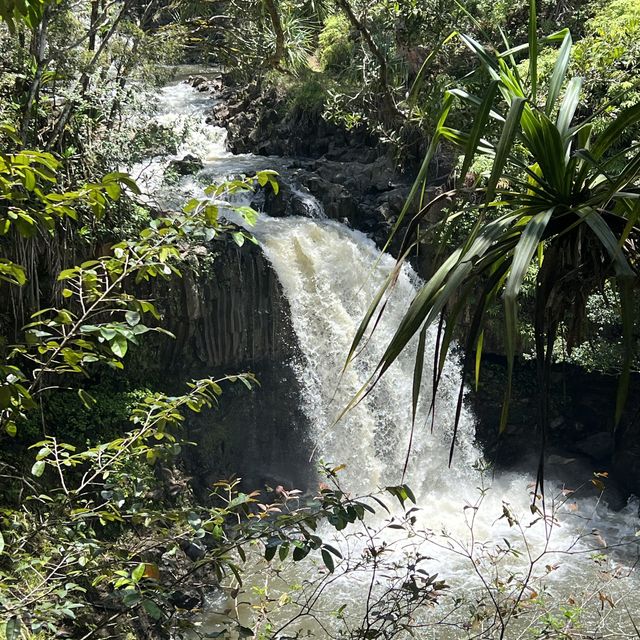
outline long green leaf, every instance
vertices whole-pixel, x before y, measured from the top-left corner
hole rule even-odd
[[[480,107],[483,101],[480,97],[469,93],[465,90],[459,87],[457,87],[448,90],[450,94],[455,96],[459,98],[464,101],[474,105]],[[490,111],[490,116],[496,120],[503,122],[505,121],[505,118],[499,113],[493,110]]]
[[[537,60],[538,56],[537,21],[536,0],[529,0],[530,13],[529,18],[529,73],[531,89],[531,98],[534,105],[537,104]]]
[[[549,44],[563,41],[566,36],[570,31],[566,28],[548,35],[539,40],[539,44]],[[529,50],[529,43],[517,45],[499,54],[499,58],[505,58]]]
[[[525,98],[515,97],[512,102],[498,143],[490,177],[487,186],[485,203],[487,204],[492,201],[495,195],[496,186],[501,176],[517,134],[520,124],[521,116],[525,102]]]
[[[569,65],[572,45],[572,39],[570,33],[567,33],[562,43],[549,85],[546,104],[545,105],[545,113],[550,117],[560,93],[565,77]]]
[[[565,138],[565,147],[568,149],[571,143],[571,137],[567,135],[572,120],[578,105],[583,82],[582,78],[574,77],[570,82],[567,88],[563,102],[559,110],[556,123],[561,136]]]
[[[484,131],[490,116],[491,109],[497,92],[498,84],[494,79],[490,84],[478,111],[475,116],[474,123],[467,142],[464,159],[460,174],[463,181],[472,163],[479,146]]]
[[[537,215],[527,224],[522,232],[520,239],[514,251],[511,268],[505,287],[504,299],[506,340],[506,350],[508,370],[507,375],[507,390],[504,401],[500,424],[500,432],[502,433],[506,427],[515,354],[516,339],[518,334],[517,305],[517,297],[525,276],[553,213],[554,207]]]
[[[405,203],[391,231],[382,251],[384,253],[390,245],[398,229],[402,223],[427,177],[430,164],[436,153],[441,136],[440,129],[444,124],[447,118],[453,102],[453,96],[447,92],[444,99],[438,122],[419,172]]]
[[[408,467],[409,459],[413,444],[418,403],[420,395],[424,365],[424,356],[426,344],[426,337],[428,328],[425,324],[420,332],[414,367],[412,398],[412,416],[409,440],[402,476],[403,482]]]
[[[617,239],[606,222],[598,212],[592,209],[586,210],[578,210],[577,212],[581,219],[589,226],[606,250],[612,260],[617,277],[634,279],[636,276],[621,248]]]
[[[511,269],[505,287],[505,296],[515,300],[518,294],[527,271],[536,252],[538,245],[541,241],[555,208],[554,206],[546,211],[538,214],[531,219],[522,230],[520,238],[514,252]]]
[[[513,223],[513,214],[509,213],[487,224],[469,248],[463,252],[462,248],[455,251],[450,256],[429,280],[415,297],[401,321],[378,366],[379,370],[378,379],[390,367],[409,341],[418,331],[423,323],[429,324],[434,321],[445,306],[452,298],[473,268],[473,260],[484,254]]]
[[[443,47],[447,45],[453,38],[459,35],[457,31],[455,31],[450,34],[442,41],[437,44],[428,55],[422,65],[412,85],[407,98],[407,104],[411,107],[415,106],[427,72],[430,67],[432,61],[437,55]]]
[[[387,277],[382,285],[377,292],[375,298],[369,306],[366,313],[357,330],[353,340],[343,370],[343,374],[352,359],[370,323],[372,317],[393,281],[395,276],[395,268]]]
[[[420,394],[424,364],[424,357],[426,341],[426,336],[428,327],[424,325],[420,332],[419,339],[416,355],[414,370],[412,396],[412,429],[415,424],[417,411],[417,407]]]
[[[473,38],[466,34],[460,34],[461,39],[479,58],[492,78],[495,80],[500,80],[497,68],[497,63],[494,57],[492,57],[484,47]]]

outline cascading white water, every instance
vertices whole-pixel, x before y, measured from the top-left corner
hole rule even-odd
[[[351,491],[366,492],[377,486],[392,485],[401,483],[410,434],[413,355],[410,350],[403,354],[366,399],[334,424],[336,418],[368,380],[416,290],[418,279],[408,266],[402,271],[393,295],[371,341],[354,363],[341,374],[353,337],[372,299],[395,262],[386,254],[375,267],[380,251],[365,235],[334,221],[319,221],[302,218],[264,221],[257,233],[264,250],[277,272],[291,307],[292,320],[305,361],[298,365],[298,375],[304,389],[304,410],[308,415],[319,456],[334,463],[346,464],[344,479]],[[426,425],[430,393],[425,390],[418,414],[408,477],[416,489],[432,490],[443,485],[451,435],[448,428],[438,428],[432,435]],[[449,482],[458,483],[479,455],[473,445],[473,420],[465,412],[460,425],[458,463],[451,471]],[[448,361],[443,377],[442,392],[437,405],[441,425],[451,425],[460,381],[456,362]],[[430,371],[424,371],[424,386],[430,385]]]
[[[340,374],[353,337],[368,307],[395,262],[388,254],[381,257],[375,244],[363,234],[334,221],[290,218],[264,220],[258,234],[265,252],[277,272],[290,305],[292,321],[305,360],[295,366],[303,389],[303,408],[309,418],[317,455],[330,463],[346,465],[341,477],[348,490],[362,494],[380,487],[400,484],[407,455],[409,459],[405,481],[413,490],[421,507],[430,513],[426,525],[464,534],[463,509],[478,499],[479,472],[473,467],[483,457],[474,442],[474,417],[463,407],[452,467],[448,466],[454,416],[460,382],[459,362],[450,357],[446,363],[435,408],[435,427],[431,430],[430,410],[431,358],[425,358],[423,388],[413,440],[409,451],[415,344],[404,352],[361,404],[344,414],[337,424],[335,419],[366,384],[421,282],[409,266],[404,267],[382,317],[366,347],[344,373]],[[477,534],[486,537],[508,536],[509,521],[498,521],[504,499],[525,522],[529,508],[531,478],[516,474],[502,474],[494,480],[485,507],[488,516],[476,519]],[[569,527],[557,530],[553,546],[559,550],[575,543],[575,531]],[[547,542],[543,525],[531,531],[530,540],[542,546]],[[433,353],[436,328],[432,327],[427,340],[427,351]]]
[[[335,424],[336,418],[367,381],[421,282],[408,266],[402,270],[384,315],[366,348],[342,374],[342,369],[355,332],[370,303],[395,261],[389,256],[380,256],[375,244],[363,234],[324,218],[319,202],[302,192],[311,218],[262,219],[255,233],[278,275],[291,308],[291,318],[303,358],[294,365],[301,385],[303,407],[311,426],[316,458],[335,465],[346,465],[340,476],[344,487],[353,493],[365,493],[404,481],[412,487],[422,511],[417,515],[419,526],[435,531],[435,542],[454,539],[467,544],[471,535],[475,540],[496,541],[513,539],[514,529],[503,515],[506,502],[525,528],[527,551],[534,555],[548,546],[548,529],[541,520],[530,528],[528,523],[537,518],[529,512],[531,478],[515,474],[496,476],[475,519],[472,534],[466,516],[479,497],[480,473],[473,468],[482,455],[474,443],[474,416],[463,410],[452,469],[448,465],[451,430],[461,375],[455,357],[447,361],[436,404],[436,418],[433,433],[427,418],[430,400],[431,361],[426,357],[423,389],[406,476],[401,477],[409,446],[414,358],[410,348],[401,356],[368,397]],[[224,147],[224,132],[204,124],[202,95],[183,84],[162,90],[160,120],[164,124],[191,122],[190,133],[176,158],[192,152],[204,160],[204,169],[195,179],[186,178],[179,189],[192,194],[214,178],[270,167],[278,169],[282,161],[229,154]],[[577,535],[596,529],[610,544],[633,532],[636,519],[633,507],[615,516],[589,499],[558,512],[561,526],[554,526],[550,548],[563,554],[568,550],[585,555],[593,540],[587,536],[576,544]],[[413,551],[438,557],[428,564],[430,571],[440,571],[448,579],[473,587],[469,560],[436,547],[429,549],[420,543]],[[552,573],[551,583],[569,585],[584,566],[578,562]],[[157,196],[173,189],[160,189],[161,178],[153,178],[147,185]],[[349,583],[340,596],[358,600],[358,588]],[[161,172],[172,157],[153,160],[150,166]],[[144,177],[151,169],[139,167]],[[608,559],[603,566],[611,566],[615,559]]]
[[[392,557],[402,566],[407,557],[431,557],[420,565],[431,573],[442,573],[455,588],[469,594],[485,591],[484,580],[507,580],[526,574],[533,558],[533,576],[551,574],[539,582],[531,578],[528,595],[542,588],[559,603],[608,592],[633,603],[636,579],[632,567],[638,556],[632,528],[638,516],[636,503],[615,516],[593,499],[572,499],[554,509],[552,497],[564,498],[559,487],[547,486],[548,506],[555,516],[546,520],[530,511],[532,478],[516,474],[500,474],[490,481],[476,468],[482,454],[474,443],[473,416],[463,408],[453,465],[447,468],[460,376],[459,364],[452,357],[446,363],[435,408],[436,421],[432,432],[429,419],[431,365],[427,359],[415,433],[409,450],[415,344],[405,351],[370,394],[336,423],[335,419],[370,378],[402,315],[422,283],[412,270],[405,266],[372,336],[353,364],[341,372],[355,332],[368,307],[395,262],[389,255],[381,255],[371,239],[334,221],[290,218],[264,220],[258,233],[263,249],[277,272],[290,306],[293,325],[304,357],[296,366],[303,391],[303,408],[309,418],[317,456],[334,465],[346,465],[339,475],[346,490],[362,494],[405,481],[414,491],[420,510],[415,513],[417,538],[398,539],[397,531],[385,530],[374,543],[365,536],[359,542],[337,537],[336,542],[352,560],[366,553],[372,544],[387,544]],[[328,602],[350,603],[352,613],[359,612],[370,585],[370,575],[352,575],[346,565],[344,578],[336,582]],[[623,555],[600,559],[596,566],[588,558],[605,542],[610,545],[623,544]],[[613,637],[624,637],[632,628],[624,618],[605,622]],[[605,623],[586,609],[582,614],[594,630]],[[603,576],[618,570],[629,579],[612,585]],[[516,622],[506,637],[526,637],[526,631]],[[436,624],[438,640],[460,637],[457,631],[448,633]],[[372,518],[378,527],[388,516],[383,511]],[[518,552],[497,558],[508,544]],[[436,330],[432,327],[427,344],[433,348]],[[401,474],[408,454],[409,462],[405,479]],[[322,535],[332,536],[329,526]],[[385,589],[378,580],[375,589]]]

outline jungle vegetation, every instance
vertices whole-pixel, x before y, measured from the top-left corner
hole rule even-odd
[[[341,488],[337,468],[326,468],[327,483],[302,505],[297,492],[272,505],[228,479],[213,486],[208,504],[199,504],[190,490],[174,492],[183,446],[181,428],[187,413],[215,409],[221,394],[232,385],[250,388],[259,383],[251,373],[236,371],[222,377],[183,381],[180,395],[127,376],[130,359],[151,339],[170,339],[145,285],[182,276],[193,243],[251,242],[251,234],[217,216],[221,207],[234,208],[233,193],[263,187],[278,191],[277,178],[269,171],[210,187],[204,199],[187,203],[181,211],[157,211],[138,200],[138,186],[120,167],[180,144],[174,131],[149,127],[153,89],[169,79],[176,61],[220,66],[233,82],[277,87],[287,99],[350,131],[375,136],[403,170],[417,179],[396,231],[405,233],[397,268],[422,244],[439,242],[438,260],[380,363],[376,376],[382,375],[415,334],[419,341],[415,388],[419,388],[427,327],[442,318],[435,385],[465,309],[474,308],[471,324],[463,326],[466,370],[480,376],[483,332],[489,322],[504,322],[509,369],[502,427],[508,411],[512,362],[530,346],[538,367],[540,429],[544,439],[549,365],[557,357],[621,376],[615,421],[621,425],[631,372],[637,368],[637,250],[640,174],[640,7],[636,0],[499,1],[229,0],[0,0],[0,597],[0,634],[7,638],[93,638],[282,637],[287,624],[272,622],[271,613],[284,603],[259,591],[251,628],[230,616],[224,632],[202,630],[193,614],[192,592],[227,581],[238,596],[244,577],[258,561],[317,556],[326,580],[343,557],[315,532],[322,521],[339,531],[364,522],[372,503]],[[447,585],[414,567],[348,631],[350,638],[386,638],[410,629],[416,609],[434,604]],[[520,614],[524,587],[511,596],[497,586],[491,593],[496,637],[505,637],[506,621]],[[538,637],[568,637],[554,618],[539,615]],[[351,359],[385,299],[382,290],[355,338]],[[435,178],[450,205],[441,210],[423,194]],[[405,505],[414,497],[403,484],[382,492]],[[63,392],[75,400],[49,411]],[[385,563],[373,553],[365,560],[381,571]],[[239,207],[238,214],[251,224],[256,212]],[[412,527],[411,514],[394,528]],[[313,600],[303,611],[313,617]]]

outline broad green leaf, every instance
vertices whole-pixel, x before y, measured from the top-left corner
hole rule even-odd
[[[126,321],[129,325],[133,327],[137,325],[140,321],[140,312],[130,310],[125,313],[125,317]]]
[[[162,611],[154,601],[148,599],[142,600],[142,606],[152,619],[158,621],[163,619],[164,615]]]
[[[6,640],[19,640],[21,633],[21,619],[17,616],[13,616],[8,620],[6,624],[5,631]]]
[[[85,390],[80,388],[78,391],[78,395],[84,405],[87,409],[91,409],[97,402],[95,398]]]
[[[321,553],[323,561],[326,567],[330,573],[334,573],[335,567],[334,561],[332,556],[326,549],[322,549]]]
[[[238,247],[242,247],[245,241],[245,237],[243,233],[241,232],[235,232],[231,234],[234,241]]]
[[[124,358],[126,354],[128,349],[128,345],[127,340],[124,336],[120,334],[116,334],[114,338],[110,342],[110,347],[114,355],[120,358]]]
[[[141,563],[136,566],[132,573],[132,578],[135,582],[139,582],[142,578],[144,576],[145,570],[145,563]]]
[[[37,460],[33,465],[31,469],[32,476],[39,477],[43,475],[46,465],[45,460]]]

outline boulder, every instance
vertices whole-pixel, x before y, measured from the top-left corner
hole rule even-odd
[[[200,75],[191,76],[187,79],[187,83],[196,89],[206,84],[207,80],[204,76]]]
[[[263,211],[272,217],[302,216],[309,217],[314,214],[308,198],[306,198],[304,192],[293,187],[286,182],[281,180],[278,194],[276,195],[271,187],[267,186],[257,191],[251,203],[253,207]]]
[[[587,456],[595,461],[602,462],[608,462],[611,458],[614,452],[614,441],[611,432],[598,432],[574,443],[572,448]]]
[[[195,174],[196,173],[203,169],[204,165],[203,161],[195,155],[187,154],[182,159],[170,161],[166,171],[176,173],[183,176]]]

